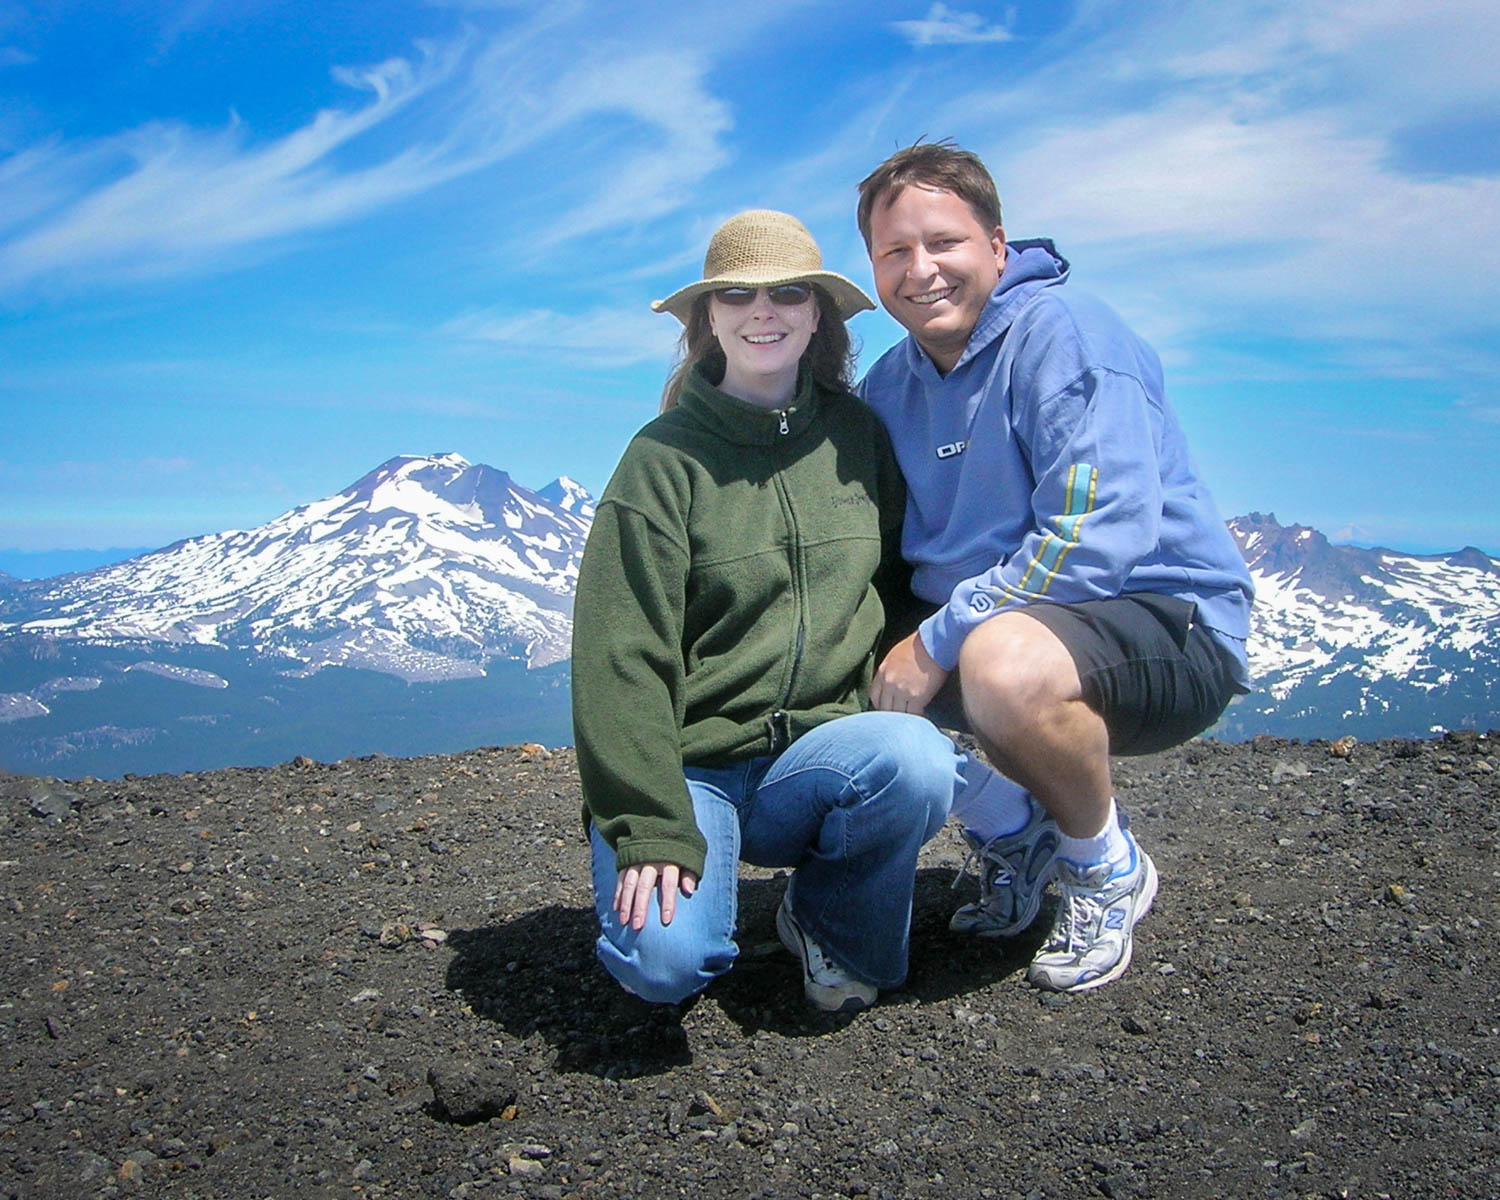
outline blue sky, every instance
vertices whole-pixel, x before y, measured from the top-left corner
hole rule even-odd
[[[1000,185],[1010,237],[1052,236],[1079,282],[1105,296],[1158,348],[1196,456],[1225,514],[1268,510],[1341,539],[1430,552],[1472,543],[1499,555],[1500,313],[1500,7],[1487,1],[1284,0],[980,3],[570,3],[565,0],[285,0],[0,0],[0,550],[0,569],[23,575],[57,550],[160,546],[183,536],[251,525],[343,487],[394,454],[455,451],[536,487],[567,473],[598,493],[631,432],[652,415],[678,327],[647,304],[696,276],[709,232],[746,206],[786,208],[813,228],[829,265],[870,286],[853,214],[856,182],[894,147],[947,135],[984,156]],[[854,320],[868,362],[900,334],[883,312]]]

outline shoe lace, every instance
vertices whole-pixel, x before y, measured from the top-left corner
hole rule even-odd
[[[1066,888],[1061,901],[1062,911],[1054,927],[1054,932],[1061,935],[1060,942],[1070,952],[1085,948],[1092,943],[1092,931],[1101,920],[1104,906],[1099,896],[1093,893],[1083,893]]]
[[[971,844],[950,890],[957,890],[968,878],[970,865],[977,860],[979,865],[978,875],[981,902],[988,900],[997,889],[1008,887],[1014,882],[1015,868],[1002,854],[991,849],[1004,838],[997,837],[981,844]]]
[[[852,977],[827,956],[822,947],[810,938],[804,938],[807,951],[807,965],[808,973],[820,982],[828,985],[841,986],[851,981]]]

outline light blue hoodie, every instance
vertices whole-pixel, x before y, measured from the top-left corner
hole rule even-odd
[[[1137,592],[1169,593],[1197,605],[1197,618],[1236,659],[1240,686],[1249,686],[1244,654],[1253,589],[1245,563],[1190,459],[1183,433],[1165,396],[1159,358],[1107,305],[1067,284],[1069,267],[1047,239],[1011,242],[1002,276],[955,367],[943,377],[911,335],[874,363],[857,389],[889,429],[909,489],[901,552],[914,567],[913,593],[942,607],[919,627],[922,643],[939,667],[952,670],[968,631],[996,612],[1036,602],[1077,602]]]

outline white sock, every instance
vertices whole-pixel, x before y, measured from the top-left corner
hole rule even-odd
[[[1059,831],[1059,856],[1082,867],[1091,867],[1106,862],[1116,867],[1122,866],[1128,862],[1130,855],[1129,844],[1119,823],[1118,812],[1115,801],[1111,798],[1105,825],[1097,835],[1082,838],[1072,837]]]
[[[1029,792],[997,772],[975,755],[966,754],[961,768],[964,784],[953,802],[951,813],[969,833],[983,842],[1020,831],[1030,819],[1032,810]]]

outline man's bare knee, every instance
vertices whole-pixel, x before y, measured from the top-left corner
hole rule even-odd
[[[1014,719],[1082,699],[1081,685],[1072,657],[1051,629],[1021,612],[1002,613],[975,628],[963,643],[959,665],[966,711],[972,708],[981,713],[992,712]]]

